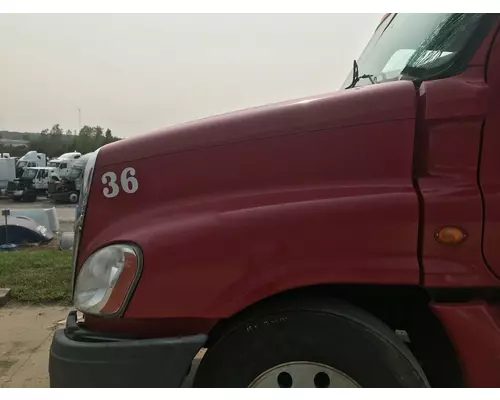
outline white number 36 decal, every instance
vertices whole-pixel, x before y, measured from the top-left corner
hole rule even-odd
[[[138,190],[138,181],[135,177],[136,172],[134,168],[128,167],[123,170],[120,176],[120,183],[121,187],[124,192],[129,194],[134,193]],[[107,172],[102,175],[101,180],[104,185],[108,185],[103,189],[103,193],[106,198],[113,198],[117,196],[120,191],[120,187],[117,183],[117,175],[113,172]]]

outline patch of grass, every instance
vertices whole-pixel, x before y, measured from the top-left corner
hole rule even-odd
[[[50,302],[69,303],[71,300],[71,264],[72,256],[71,252],[55,251],[46,250],[48,251],[22,251],[0,252],[0,287],[11,289],[11,299],[17,301],[35,303],[45,303]]]
[[[11,360],[0,360],[0,369],[4,369],[8,370],[11,366],[15,364],[15,361]]]

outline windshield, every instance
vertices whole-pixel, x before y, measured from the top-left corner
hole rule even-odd
[[[18,161],[17,164],[17,168],[22,168],[26,167],[27,163],[27,161]]]
[[[22,175],[22,178],[33,179],[35,178],[37,171],[38,170],[30,169],[25,169]]]
[[[71,168],[66,175],[66,179],[69,180],[76,180],[81,174],[83,170],[84,169],[76,168]]]
[[[49,161],[48,166],[51,167],[59,167],[60,163],[61,162],[53,161]]]
[[[387,17],[378,28],[358,60],[359,76],[366,75],[371,76],[360,79],[356,86],[360,86],[394,80],[404,77],[412,79],[428,79],[449,67],[466,44],[479,24],[483,14],[457,14],[394,14]],[[347,88],[352,83],[352,70],[342,87]]]

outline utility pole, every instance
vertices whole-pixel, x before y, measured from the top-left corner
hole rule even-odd
[[[78,134],[81,130],[81,110],[82,109],[78,108]]]

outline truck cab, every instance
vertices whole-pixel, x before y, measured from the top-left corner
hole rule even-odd
[[[88,153],[73,161],[70,165],[67,173],[65,174],[63,179],[54,179],[48,184],[47,197],[57,202],[62,202],[77,203],[79,198],[83,180],[83,176],[86,164],[92,155],[92,153]]]
[[[32,150],[27,152],[24,156],[20,157],[16,162],[16,177],[19,178],[23,175],[25,168],[32,167],[45,167],[47,164],[46,156],[44,153],[40,153],[36,151]]]
[[[55,172],[54,175],[59,179],[63,179],[67,175],[70,170],[72,166],[82,155],[78,152],[72,152],[68,153],[65,153],[58,157],[53,159],[48,162],[48,166],[54,168]]]
[[[26,167],[22,175],[19,179],[15,179],[13,182],[9,182],[6,192],[9,198],[19,201],[34,201],[37,199],[37,195],[46,192],[49,182],[54,171],[54,169],[49,167]]]
[[[96,151],[86,165],[73,246],[73,299],[76,310],[69,314],[65,328],[55,332],[50,352],[50,379],[52,387],[181,387],[197,354],[201,361],[194,372],[194,387],[500,387],[500,229],[500,157],[500,23],[498,14],[386,14],[339,91],[191,122],[109,144]],[[159,179],[153,172],[160,168],[167,173]]]

